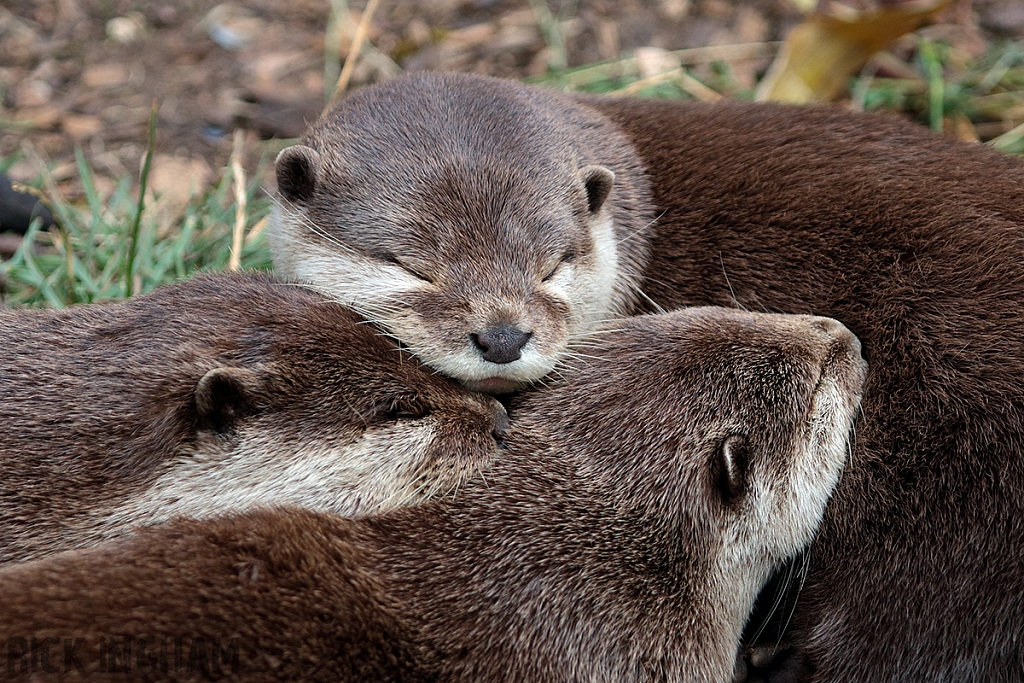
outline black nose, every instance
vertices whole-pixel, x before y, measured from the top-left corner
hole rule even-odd
[[[521,349],[531,337],[531,333],[522,331],[517,328],[508,326],[501,326],[488,330],[481,334],[470,333],[470,338],[481,353],[485,360],[498,364],[510,363],[521,358]]]

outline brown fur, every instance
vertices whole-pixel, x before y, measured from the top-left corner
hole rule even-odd
[[[1017,247],[1024,239],[1024,165],[985,147],[943,139],[923,129],[878,116],[857,115],[831,109],[731,104],[716,107],[666,102],[591,100],[631,136],[653,182],[658,215],[644,292],[664,307],[733,303],[749,309],[827,315],[845,322],[862,340],[873,371],[866,386],[852,466],[828,510],[793,619],[792,638],[803,658],[806,681],[1016,681],[1024,674],[1024,643],[1018,636],[1024,617],[1024,555],[1011,549],[1024,546],[1024,356],[1019,340],[1024,339],[1024,262]]]
[[[497,449],[491,433],[502,426],[505,411],[494,400],[470,393],[455,383],[425,370],[352,312],[312,292],[258,274],[196,278],[120,304],[77,307],[61,311],[8,311],[0,313],[0,526],[0,562],[29,559],[53,551],[85,545],[176,514],[202,516],[261,503],[286,502],[343,513],[357,513],[414,501],[458,486],[490,461]],[[365,448],[395,462],[353,481],[329,468],[332,448],[341,457],[372,436],[380,441]],[[429,422],[431,434],[403,451],[393,446],[399,436]],[[186,507],[181,500],[203,478],[218,493]],[[302,477],[285,477],[285,465],[300,469]],[[392,488],[413,490],[404,497],[387,496]]]
[[[31,651],[31,638],[83,638],[77,657],[92,680],[165,680],[204,676],[204,672],[136,666],[113,672],[99,654],[101,638],[116,635],[157,652],[164,639],[237,645],[237,668],[220,659],[213,673],[251,681],[486,681],[649,680],[728,681],[739,633],[755,595],[771,569],[808,542],[846,457],[846,437],[865,370],[856,338],[829,319],[756,315],[709,308],[634,319],[603,336],[588,363],[545,390],[524,395],[514,407],[508,454],[456,496],[358,521],[296,510],[253,512],[223,520],[173,523],[85,551],[72,551],[0,571],[0,638]],[[29,654],[13,667],[33,668]]]
[[[644,276],[640,290],[664,308],[716,303],[776,312],[823,314],[842,320],[862,338],[873,366],[851,475],[844,480],[816,546],[790,631],[809,681],[912,680],[1018,681],[1024,661],[1024,557],[1011,549],[1024,546],[1024,370],[1023,262],[1018,249],[1024,235],[1024,166],[983,146],[951,141],[892,118],[814,107],[721,103],[716,105],[581,97],[560,99],[552,93],[474,76],[416,74],[360,95],[367,126],[429,151],[412,161],[401,154],[387,175],[420,179],[440,165],[460,169],[447,192],[473,200],[452,203],[405,246],[429,261],[432,229],[441,224],[443,240],[463,246],[478,239],[480,206],[501,217],[507,207],[525,226],[511,246],[473,255],[474,283],[508,268],[505,252],[547,254],[550,248],[531,220],[573,205],[551,188],[572,178],[557,171],[575,121],[588,122],[576,163],[603,163],[617,175],[606,203],[615,214],[628,278]],[[417,212],[420,200],[391,190],[375,197],[378,213]],[[496,188],[484,178],[502,168],[514,169],[516,186]],[[637,156],[620,165],[603,152],[622,157],[622,132],[632,141]],[[544,200],[524,213],[512,199],[522,195]],[[349,140],[319,136],[343,155]],[[633,289],[633,310],[650,309],[648,302]],[[516,135],[505,135],[497,122],[515,122]],[[444,112],[445,124],[437,126],[427,109]],[[372,170],[385,154],[363,155]],[[466,144],[486,132],[487,146]],[[428,106],[409,93],[429,93]]]
[[[323,115],[299,144],[283,151],[276,164],[281,201],[268,232],[278,274],[308,283],[384,326],[430,366],[479,390],[508,391],[547,376],[566,349],[612,311],[628,311],[648,246],[641,236],[648,225],[649,190],[627,141],[610,123],[553,94],[488,78],[436,73],[428,78],[406,78],[354,94]],[[478,341],[494,329],[529,333],[521,355],[492,361]],[[609,166],[618,169],[613,184]]]

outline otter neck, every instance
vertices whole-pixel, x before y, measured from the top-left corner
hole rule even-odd
[[[414,615],[459,614],[450,632],[438,632],[428,618],[420,625],[445,677],[455,680],[568,680],[576,677],[624,680],[647,677],[676,679],[719,681],[729,681],[733,662],[712,661],[715,652],[734,652],[739,633],[728,621],[739,621],[726,604],[709,607],[720,596],[704,578],[715,568],[714,551],[687,537],[684,523],[613,504],[611,488],[578,478],[576,465],[568,454],[550,449],[547,456],[513,447],[504,460],[486,473],[486,480],[463,490],[454,500],[413,511],[422,524],[414,532],[400,522],[392,528],[385,517],[373,531],[382,566],[393,566],[393,589]],[[519,657],[516,644],[526,642],[538,650],[527,663]],[[467,640],[477,652],[464,650]],[[483,661],[495,670],[480,670]]]

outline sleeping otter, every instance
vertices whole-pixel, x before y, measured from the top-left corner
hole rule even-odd
[[[772,569],[808,543],[846,460],[849,432],[866,369],[856,337],[834,320],[804,316],[777,316],[701,308],[619,322],[594,344],[589,358],[546,388],[517,398],[505,456],[455,496],[356,520],[295,509],[253,512],[213,520],[174,522],[82,551],[72,551],[0,570],[0,641],[14,642],[13,673],[65,673],[59,663],[36,667],[21,642],[48,643],[71,634],[80,639],[76,664],[94,680],[164,680],[186,676],[188,664],[172,661],[176,638],[189,653],[198,641],[222,653],[208,671],[193,667],[194,677],[230,676],[249,681],[485,681],[652,680],[729,681],[740,632],[754,598]],[[120,658],[112,671],[109,653],[116,644]]]
[[[315,123],[302,145],[283,152],[277,168],[282,200],[275,226],[275,261],[282,275],[310,282],[380,321],[430,365],[474,387],[498,391],[532,381],[591,343],[593,320],[652,308],[712,304],[836,317],[861,337],[873,367],[851,469],[829,509],[789,631],[807,680],[1012,680],[1020,678],[1024,647],[1017,634],[1024,619],[1024,559],[1006,549],[1024,545],[1024,353],[1017,340],[1024,338],[1024,263],[1016,247],[1024,237],[1024,166],[983,146],[952,141],[890,118],[833,109],[724,102],[713,105],[563,95],[481,76],[417,73],[356,93]],[[614,296],[587,283],[608,282]],[[374,290],[351,286],[356,274]],[[501,353],[487,357],[493,339]]]
[[[641,166],[624,136],[600,116],[553,94],[496,80],[467,77],[437,75],[407,79],[354,94],[321,118],[299,144],[282,151],[276,169],[281,199],[268,233],[278,274],[307,283],[385,327],[425,363],[475,389],[501,394],[548,376],[573,343],[585,338],[598,322],[632,307],[646,253],[645,231],[650,196]]]
[[[119,304],[81,306],[59,311],[0,311],[0,467],[0,563],[34,558],[50,552],[85,545],[178,515],[205,517],[258,505],[291,504],[343,514],[365,513],[413,503],[456,488],[490,462],[497,450],[494,434],[508,422],[501,404],[426,370],[352,312],[308,290],[259,275],[222,275],[189,280]]]

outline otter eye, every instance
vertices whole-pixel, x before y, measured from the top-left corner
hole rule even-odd
[[[391,421],[402,420],[420,419],[429,415],[431,411],[425,402],[418,396],[403,396],[393,398],[382,415],[383,419]]]
[[[542,281],[546,282],[553,278],[555,274],[559,271],[563,264],[571,262],[575,260],[576,256],[575,252],[569,251],[563,255],[559,261],[550,271],[547,275],[542,278]]]
[[[380,255],[380,259],[386,262],[399,267],[408,273],[423,281],[433,283],[433,280],[412,268],[398,259],[395,255],[389,252],[385,252]]]

